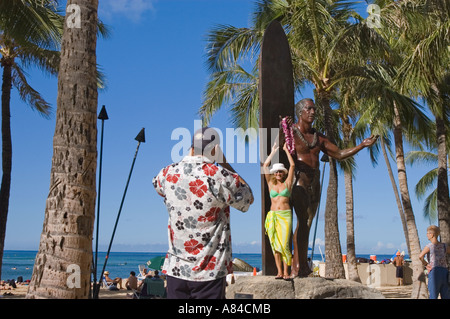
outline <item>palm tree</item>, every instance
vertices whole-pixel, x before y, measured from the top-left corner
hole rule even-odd
[[[448,66],[450,54],[447,49],[449,22],[449,8],[448,3],[431,0],[424,1],[379,1],[384,7],[382,11],[384,27],[382,31],[385,37],[394,44],[398,50],[400,59],[395,62],[391,60],[391,65],[395,65],[396,74],[395,79],[395,86],[402,92],[408,92],[413,97],[423,97],[436,119],[436,126],[438,150],[440,157],[440,181],[437,186],[440,190],[440,226],[442,223],[444,233],[443,240],[450,240],[449,215],[449,208],[450,202],[448,193],[447,163],[445,147],[446,128],[448,124],[448,108],[445,102],[448,97],[449,87],[445,80],[448,75]],[[408,123],[400,119],[399,101],[393,105],[394,117],[394,125],[393,130],[396,149],[396,158],[398,171],[400,191],[408,228],[409,239],[413,270],[413,297],[420,298],[426,297],[427,293],[424,289],[424,282],[421,262],[417,259],[421,249],[409,196],[403,148],[403,139],[402,132],[404,125]],[[427,136],[431,129],[417,131],[424,141],[430,145],[430,136]],[[417,135],[413,139],[409,138],[412,142]]]
[[[424,217],[429,220],[430,224],[434,221],[438,220],[438,206],[437,189],[436,184],[438,177],[438,156],[436,153],[420,150],[417,151],[410,151],[407,155],[405,160],[407,164],[413,165],[418,162],[426,163],[430,165],[436,166],[426,173],[417,183],[415,187],[415,192],[418,198],[419,199],[423,199],[426,194],[431,191],[426,197],[424,202],[423,213]]]
[[[408,235],[410,242],[410,246],[413,271],[413,287],[412,296],[419,298],[426,298],[427,292],[425,289],[422,264],[418,262],[417,258],[420,251],[420,243],[412,206],[411,204],[409,188],[408,187],[406,169],[404,157],[403,142],[403,127],[401,119],[400,121],[400,116],[395,104],[394,105],[394,114],[395,112],[393,134],[394,134],[396,158],[398,173],[399,187],[404,211],[407,223]]]
[[[355,176],[356,168],[355,158],[351,157],[338,163],[344,173],[346,209],[346,229],[347,263],[348,279],[358,282],[362,282],[357,269],[355,237],[354,232],[354,205],[353,180]],[[365,133],[365,129],[360,132],[355,130],[354,124],[357,120],[360,111],[359,110],[358,100],[354,98],[355,94],[353,86],[346,85],[341,87],[338,97],[335,99],[339,101],[340,108],[336,110],[339,115],[342,135],[341,143],[343,148],[355,147],[357,138],[361,138]]]
[[[255,57],[259,50],[260,43],[264,30],[273,19],[279,20],[286,29],[292,52],[295,85],[298,90],[307,83],[314,85],[315,100],[322,117],[326,134],[333,141],[337,140],[335,115],[330,105],[333,95],[342,80],[352,75],[352,70],[361,66],[362,58],[376,51],[387,50],[385,43],[377,34],[363,23],[351,23],[351,17],[355,15],[349,3],[344,1],[302,1],[262,0],[257,3],[252,28],[237,28],[230,26],[221,26],[210,33],[208,44],[208,63],[213,74],[236,68],[238,59],[246,56]],[[344,278],[344,271],[342,262],[337,219],[337,172],[335,160],[330,160],[330,175],[325,213],[327,277]],[[207,118],[217,110],[233,93],[230,88],[226,93],[212,90],[208,93],[200,113]],[[249,115],[254,110],[254,104],[247,104],[253,106],[240,113]],[[309,227],[299,231],[309,233]],[[214,83],[207,87],[217,87]],[[236,123],[245,121],[235,120]],[[304,257],[306,264],[306,250]]]
[[[418,257],[420,253],[420,243],[409,193],[404,155],[404,134],[412,141],[411,135],[419,135],[426,138],[431,128],[431,123],[422,111],[422,107],[411,99],[401,94],[401,90],[396,82],[397,69],[387,63],[367,67],[361,75],[364,80],[355,83],[356,91],[364,93],[365,112],[361,116],[359,125],[365,125],[369,122],[372,132],[383,135],[387,126],[393,131],[400,196],[407,226],[409,246],[412,260],[413,276],[413,297],[418,298],[426,297],[427,292],[421,263]]]
[[[2,111],[1,115],[2,123],[2,176],[0,192],[0,270],[1,268],[9,204],[12,164],[12,145],[10,119],[10,109],[11,91],[14,86],[18,90],[20,98],[28,104],[40,114],[46,117],[50,114],[51,107],[45,100],[28,82],[24,68],[31,66],[36,66],[49,74],[56,75],[59,61],[59,46],[62,29],[62,17],[57,12],[50,1],[21,1],[5,0],[0,3],[0,65],[3,69],[2,80],[1,103]]]
[[[405,215],[400,197],[397,185],[394,176],[387,151],[388,146],[386,146],[386,142],[387,138],[386,136],[382,136],[380,140],[380,144],[388,173],[391,183],[396,201],[396,202],[402,225],[408,250],[408,255],[411,256],[411,251],[409,245],[409,239],[408,232]]]
[[[353,182],[356,166],[354,158],[350,158],[339,163],[344,172],[345,195],[346,207],[346,234],[347,256],[347,267],[349,280],[352,280],[358,282],[362,282],[358,273],[356,261],[356,253],[354,229],[354,205]],[[351,147],[355,145],[355,138],[352,134],[352,126],[347,116],[343,122],[343,133],[344,137],[343,142],[346,148]]]
[[[410,50],[400,71],[400,75],[404,86],[409,88],[415,96],[423,98],[435,118],[436,132],[435,138],[437,146],[438,162],[437,197],[437,208],[442,241],[450,245],[450,206],[447,158],[447,133],[449,124],[450,104],[450,75],[448,66],[450,62],[450,50],[448,50],[448,41],[450,26],[450,5],[448,1],[432,0],[412,1],[412,5],[399,8],[407,13],[404,23],[408,25],[409,32],[404,37],[410,46]]]
[[[97,150],[97,78],[96,62],[97,18],[98,0],[67,0],[67,11],[75,13],[66,16],[61,47],[61,60],[58,78],[58,89],[56,125],[53,143],[53,153],[49,194],[46,202],[45,219],[39,249],[36,258],[27,298],[54,298],[75,299],[88,298],[89,294],[92,257],[92,240],[95,209]],[[68,19],[80,19],[73,21]]]
[[[393,49],[391,54],[384,63],[367,67],[362,77],[368,77],[363,81],[365,88],[361,87],[357,90],[365,93],[365,103],[373,105],[366,109],[367,118],[374,130],[378,129],[384,132],[387,124],[393,133],[400,195],[407,226],[408,236],[405,236],[409,243],[410,255],[412,259],[413,277],[413,288],[412,297],[417,298],[426,298],[427,292],[421,263],[418,257],[420,250],[420,243],[409,193],[403,147],[405,135],[410,142],[419,136],[429,142],[429,133],[431,129],[431,123],[422,111],[422,107],[410,98],[398,93],[409,91],[400,83],[399,70],[407,48],[404,41],[399,41],[400,28],[399,23],[403,16],[396,11],[394,2],[393,7],[387,6],[382,11],[384,18],[381,22],[392,25],[384,25],[379,31],[391,45]],[[371,78],[372,82],[366,80]]]

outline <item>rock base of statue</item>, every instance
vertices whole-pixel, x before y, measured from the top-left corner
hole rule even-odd
[[[344,279],[327,279],[319,277],[295,278],[289,281],[275,279],[273,276],[237,276],[234,284],[227,286],[227,299],[245,298],[260,299],[384,299],[385,297],[377,290],[355,282]]]

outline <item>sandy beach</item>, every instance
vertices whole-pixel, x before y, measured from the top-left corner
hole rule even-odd
[[[412,285],[406,285],[402,286],[391,286],[377,287],[376,289],[380,291],[384,295],[386,299],[410,299],[412,289]],[[5,299],[25,299],[28,287],[27,285],[18,285],[17,288],[13,288],[10,290],[0,290],[0,300]],[[100,289],[99,299],[131,299],[131,292],[125,289],[122,289],[118,291],[112,291],[105,289]]]
[[[28,288],[28,285],[17,285],[17,288],[13,288],[10,290],[0,290],[0,300],[5,299],[25,299]],[[111,291],[106,289],[101,289],[99,295],[99,299],[132,299],[132,292],[128,290],[124,289],[119,290],[115,291]]]

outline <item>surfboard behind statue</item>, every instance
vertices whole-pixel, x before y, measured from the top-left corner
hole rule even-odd
[[[259,71],[259,85],[260,119],[259,124],[262,132],[267,132],[266,136],[260,135],[260,158],[262,163],[270,153],[275,137],[270,134],[272,128],[279,128],[280,121],[280,117],[290,116],[294,116],[294,88],[292,62],[289,44],[284,30],[279,21],[274,20],[269,25],[265,31],[261,47]],[[262,257],[263,275],[271,275],[276,274],[276,268],[273,255],[268,238],[265,235],[264,223],[267,212],[270,210],[270,198],[268,188],[263,174],[261,174],[262,242]],[[290,167],[282,147],[280,147],[280,162],[284,163],[286,167]]]

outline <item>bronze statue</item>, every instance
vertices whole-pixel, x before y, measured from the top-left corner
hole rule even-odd
[[[364,148],[371,146],[376,142],[378,136],[371,136],[370,138],[364,139],[360,145],[347,149],[341,150],[324,135],[316,131],[312,126],[315,119],[316,109],[313,99],[304,99],[295,104],[295,112],[299,121],[295,124],[290,116],[286,118],[286,124],[292,128],[292,137],[291,147],[295,152],[293,156],[296,168],[296,180],[294,184],[292,196],[292,205],[295,211],[297,218],[297,224],[293,236],[294,252],[291,269],[291,277],[298,276],[303,277],[312,273],[307,261],[307,257],[309,234],[310,228],[318,206],[320,198],[320,184],[319,155],[320,151],[337,160],[342,160],[354,155]]]

